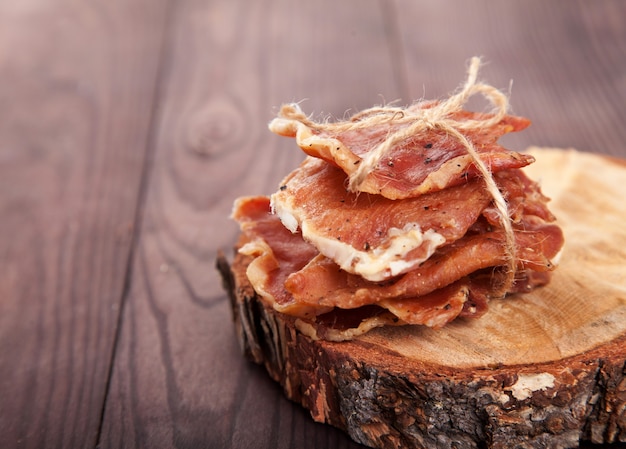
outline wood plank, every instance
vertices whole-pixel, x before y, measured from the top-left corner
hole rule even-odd
[[[574,147],[580,150],[626,157],[623,124],[626,119],[624,74],[626,70],[626,4],[618,0],[611,0],[600,3],[559,1],[545,2],[539,0],[489,3],[483,2],[464,3],[453,8],[441,8],[435,3],[394,0],[398,12],[398,25],[404,50],[411,96],[433,98],[444,97],[463,81],[466,61],[473,56],[481,56],[485,62],[479,78],[497,87],[511,92],[512,112],[532,119],[533,125],[526,131],[505,137],[504,142],[520,150],[532,145],[567,148]]]
[[[143,168],[146,158],[146,139],[150,120],[164,19],[164,2],[138,0],[97,2],[37,0],[26,2],[3,2],[0,6],[0,218],[0,436],[0,448],[93,447],[97,440],[128,264]]]
[[[100,447],[357,447],[343,434],[328,426],[315,425],[303,410],[293,407],[264,373],[244,360],[237,344],[226,297],[214,266],[218,249],[231,250],[238,229],[228,217],[235,196],[274,191],[281,178],[303,158],[300,150],[267,131],[266,124],[283,101],[303,101],[303,108],[312,113],[342,115],[347,108],[361,108],[372,103],[397,96],[377,2],[236,2],[226,0],[209,2],[176,2],[166,58],[168,68],[163,91],[154,163],[138,250],[133,263],[133,275],[107,404]]]
[[[234,1],[174,2],[158,123],[154,140],[156,146],[139,246],[133,261],[133,272],[99,447],[359,447],[331,428],[313,423],[301,409],[287,402],[276,385],[259,369],[244,362],[237,347],[226,300],[213,266],[217,249],[229,249],[237,231],[227,217],[235,196],[273,192],[282,177],[303,158],[288,139],[277,139],[264,128],[282,101],[301,101],[306,113],[340,116],[348,109],[359,109],[384,101],[442,95],[455,88],[464,76],[464,62],[480,48],[501,40],[500,59],[509,40],[522,47],[529,20],[540,21],[532,27],[542,28],[562,4],[546,5],[547,14],[529,13],[516,17],[505,6],[490,12],[485,2],[456,5],[454,12],[430,2],[361,2],[290,2],[278,0],[248,4]],[[484,78],[504,87],[527,67],[514,57],[496,61],[488,53]],[[533,81],[545,83],[543,71],[533,68]],[[523,103],[517,107],[517,80],[513,96],[515,110],[523,114]],[[457,28],[449,25],[448,14],[455,15]],[[557,24],[560,29],[568,27],[572,17]],[[425,69],[424,76],[415,76],[417,66]],[[525,101],[540,101],[538,93]]]

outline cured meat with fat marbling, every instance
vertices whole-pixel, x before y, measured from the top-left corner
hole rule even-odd
[[[366,177],[358,191],[381,195],[391,199],[400,199],[417,196],[461,184],[477,177],[478,171],[462,143],[444,131],[434,128],[425,133],[416,135],[396,145],[386,154]],[[270,123],[270,130],[279,135],[295,138],[298,145],[307,155],[321,159],[340,168],[348,175],[353,174],[365,156],[392,133],[407,125],[393,124],[393,115],[389,122],[383,122],[367,129],[347,130],[333,133],[325,130],[318,131],[297,120],[279,117]],[[493,173],[508,169],[522,167],[534,162],[532,156],[508,150],[496,142],[504,134],[525,129],[530,123],[529,119],[507,115],[494,126],[486,127],[477,126],[464,132],[468,140],[472,141],[481,158]],[[450,119],[461,123],[470,121],[480,123],[492,117],[488,114],[464,111],[458,111],[451,115]],[[407,111],[431,108],[433,102],[412,105]],[[357,116],[350,121],[359,121]]]
[[[287,228],[294,232],[298,231],[323,254],[333,260],[345,271],[359,275],[370,281],[381,281],[406,272],[428,259],[438,247],[453,242],[462,237],[489,203],[491,199],[480,180],[421,196],[398,201],[364,193],[356,194],[347,191],[345,187],[345,173],[321,160],[309,157],[284,180],[279,191],[272,195],[272,207]]]

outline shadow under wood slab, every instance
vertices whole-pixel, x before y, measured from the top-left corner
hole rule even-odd
[[[245,271],[249,258],[237,254],[231,265],[222,255],[217,262],[231,298],[234,320],[245,356],[265,367],[273,379],[281,384],[287,396],[310,410],[313,419],[342,428],[356,441],[372,447],[463,448],[507,448],[578,447],[580,440],[596,443],[626,442],[626,230],[623,225],[626,209],[620,190],[626,181],[626,163],[598,156],[556,149],[532,149],[537,161],[528,175],[542,183],[543,190],[552,200],[551,207],[564,231],[566,242],[560,265],[549,285],[526,295],[491,302],[489,312],[479,320],[459,320],[439,330],[411,326],[377,329],[348,342],[314,341],[295,329],[294,319],[265,306],[248,283]]]

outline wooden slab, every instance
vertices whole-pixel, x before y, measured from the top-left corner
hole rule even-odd
[[[230,318],[229,306],[213,266],[217,250],[236,238],[237,229],[229,218],[233,198],[250,191],[272,192],[284,173],[298,164],[302,157],[300,150],[292,151],[288,138],[270,147],[265,142],[276,139],[267,129],[267,124],[284,98],[311,99],[305,103],[315,111],[342,115],[346,107],[363,107],[393,89],[387,63],[386,46],[376,0],[342,2],[320,1],[298,4],[289,1],[255,2],[225,0],[199,1],[172,1],[169,30],[163,55],[164,70],[153,139],[154,149],[138,241],[131,264],[132,269],[110,384],[109,397],[103,416],[99,448],[173,447],[303,447],[303,442],[319,447],[329,447],[328,440],[339,436],[337,446],[351,444],[339,431],[318,425],[315,438],[309,438],[309,416],[277,400],[276,390],[267,387],[267,378],[247,365],[239,353]],[[378,75],[368,78],[368,85],[355,84],[351,71],[332,71],[323,76],[304,62],[325,60],[320,55]],[[362,9],[356,31],[335,25],[353,19],[357,7]],[[362,45],[370,49],[380,57],[358,51]],[[259,408],[272,409],[272,413],[259,413]],[[316,33],[300,33],[305,28]],[[332,21],[327,17],[332,6]]]
[[[311,340],[295,330],[292,319],[261,305],[242,272],[247,260],[237,256],[230,272],[223,261],[219,262],[227,288],[231,293],[235,320],[244,352],[257,363],[263,364],[274,379],[281,383],[287,396],[309,409],[315,421],[326,422],[346,430],[355,441],[374,447],[529,447],[576,447],[581,439],[599,444],[626,440],[626,229],[622,222],[626,215],[626,203],[622,189],[626,179],[626,163],[599,156],[557,149],[531,149],[538,161],[528,170],[533,178],[541,181],[567,240],[559,267],[549,285],[528,294],[491,302],[489,312],[479,320],[459,320],[440,330],[408,326],[375,330],[350,342],[336,343]]]
[[[95,2],[37,0],[0,3],[0,448],[88,448],[97,444],[127,276],[144,168],[165,12],[165,1],[140,0]]]

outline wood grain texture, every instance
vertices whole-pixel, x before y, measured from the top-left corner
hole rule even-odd
[[[326,17],[330,2],[283,3],[251,3],[224,1],[208,2],[178,2],[173,5],[157,131],[154,158],[137,252],[133,262],[133,275],[116,357],[100,447],[236,447],[349,447],[353,444],[333,428],[309,428],[302,411],[294,411],[240,358],[229,312],[214,265],[217,250],[234,241],[237,232],[228,218],[234,197],[250,192],[273,192],[282,177],[302,159],[300,151],[273,139],[265,126],[282,101],[309,99],[304,103],[316,113],[342,114],[352,104],[355,108],[378,99],[374,89],[393,90],[392,71],[358,50],[364,43],[383,56],[387,54],[386,42],[378,40],[385,26],[378,18],[376,2],[369,2],[362,24],[349,30],[336,24],[349,21],[357,3],[347,2],[333,8],[333,18]],[[316,435],[313,439],[295,426],[303,426]],[[355,75],[349,68],[357,67],[364,71]],[[354,83],[355,76],[370,88]],[[270,414],[260,411],[272,403]],[[380,74],[375,80],[368,72]]]
[[[437,98],[447,95],[462,79],[466,61],[472,56],[482,56],[484,63],[480,78],[509,93],[513,112],[531,118],[533,125],[526,131],[505,136],[504,142],[519,150],[534,145],[563,148],[574,147],[579,150],[624,156],[626,150],[617,130],[626,119],[624,71],[626,52],[626,28],[624,24],[624,5],[619,2],[604,2],[602,6],[584,1],[563,1],[477,2],[452,8],[443,8],[433,3],[395,0],[404,49],[411,98]],[[450,31],[441,33],[443,26]]]
[[[238,229],[228,218],[233,199],[239,195],[270,193],[302,157],[289,140],[270,135],[265,126],[282,102],[299,101],[307,114],[342,117],[345,112],[399,99],[401,103],[446,95],[463,80],[467,58],[480,54],[486,61],[481,77],[507,90],[511,79],[513,112],[529,116],[535,124],[526,132],[506,138],[517,149],[532,145],[569,147],[626,158],[624,118],[626,99],[626,5],[620,0],[589,2],[572,0],[491,2],[484,0],[454,3],[400,0],[290,2],[286,0],[193,0],[121,1],[29,0],[0,3],[0,447],[117,447],[359,447],[339,431],[313,422],[304,411],[285,400],[277,386],[258,369],[245,363],[237,346],[226,297],[213,267],[217,249],[230,249]]]
[[[282,101],[300,101],[308,113],[341,117],[347,111],[397,99],[407,102],[422,95],[421,86],[428,86],[424,94],[439,96],[454,89],[464,76],[465,61],[503,32],[521,46],[527,34],[520,32],[528,23],[516,24],[519,34],[506,33],[519,17],[514,9],[500,12],[504,25],[492,19],[482,26],[482,8],[462,7],[454,12],[457,21],[467,17],[472,38],[465,39],[469,29],[457,23],[457,30],[448,38],[436,29],[447,25],[446,12],[424,2],[411,6],[401,2],[381,2],[368,4],[312,2],[297,4],[279,1],[247,5],[225,2],[178,2],[172,10],[158,125],[154,141],[156,148],[138,249],[133,264],[133,276],[113,372],[100,447],[357,447],[356,443],[332,428],[313,423],[302,410],[287,403],[276,386],[258,370],[245,364],[240,356],[227,306],[213,267],[215,251],[232,246],[237,230],[227,218],[235,196],[271,192],[303,156],[287,140],[274,137],[264,127]],[[486,66],[484,78],[505,86],[526,66],[513,55],[505,58],[506,49],[503,43]],[[562,75],[553,69],[543,73],[538,67],[534,76],[545,76],[543,82],[557,84]],[[430,27],[433,33],[416,40],[411,34]],[[492,81],[490,67],[499,67],[501,77]],[[425,75],[415,76],[418,67],[429,67]],[[418,52],[419,45],[431,50],[424,55]],[[541,29],[546,22],[532,23],[532,27]],[[554,44],[549,51],[556,52],[562,43]],[[423,14],[429,7],[433,16]],[[551,107],[544,99],[540,106]]]
[[[4,2],[0,7],[0,423],[0,448],[93,447],[97,440],[130,251],[146,147],[145,142],[151,113],[163,18],[158,2],[134,1],[99,3],[71,1]],[[148,14],[141,12],[150,2],[152,6]]]

